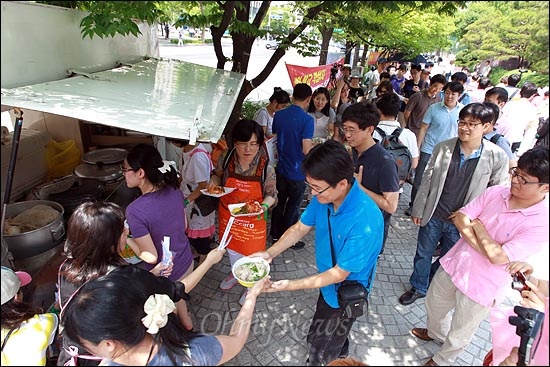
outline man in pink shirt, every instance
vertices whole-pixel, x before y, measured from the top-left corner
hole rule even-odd
[[[435,275],[429,287],[426,300],[427,328],[415,328],[411,331],[414,336],[427,341],[435,339],[443,343],[440,349],[425,365],[431,366],[442,365],[451,365],[468,344],[482,321],[488,316],[491,307],[499,303],[503,298],[505,289],[510,286],[511,278],[505,266],[512,261],[524,261],[548,248],[549,244],[549,208],[547,195],[549,191],[549,149],[542,147],[535,147],[522,155],[518,161],[518,166],[510,170],[511,178],[511,186],[491,186],[482,194],[458,211],[453,220],[461,235],[461,239],[440,259],[440,268]]]

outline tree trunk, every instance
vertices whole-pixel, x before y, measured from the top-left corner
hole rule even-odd
[[[334,28],[335,27],[327,27],[329,28],[322,27],[324,28],[319,28],[322,37],[321,50],[319,60],[319,66],[324,65],[326,65],[328,56],[328,49],[333,32]]]
[[[366,42],[363,46],[363,51],[361,57],[361,64],[363,65],[364,69],[364,71],[369,71],[365,69],[368,69],[367,61],[368,45]]]
[[[355,45],[354,52],[354,64],[352,67],[353,69],[357,68],[361,68],[362,66],[361,62],[359,60],[360,48],[359,44],[356,43]]]

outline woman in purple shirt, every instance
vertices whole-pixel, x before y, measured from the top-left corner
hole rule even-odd
[[[185,213],[185,199],[179,187],[178,176],[174,167],[165,163],[157,149],[153,145],[138,144],[128,154],[123,164],[122,169],[128,188],[138,187],[142,195],[132,202],[126,209],[126,216],[132,237],[128,241],[129,246],[143,261],[143,267],[149,271],[163,259],[163,248],[162,243],[165,237],[170,237],[170,248],[173,267],[166,270],[162,275],[166,276],[171,280],[176,281],[181,279],[192,272],[194,264],[189,241],[185,233],[186,224]],[[192,330],[192,321],[189,315],[184,301],[179,301],[177,305],[177,312],[185,328]]]

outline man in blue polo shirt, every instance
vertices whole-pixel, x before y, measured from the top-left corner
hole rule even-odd
[[[314,118],[306,112],[309,106],[312,93],[311,86],[300,82],[294,88],[292,98],[294,103],[285,109],[278,111],[274,116],[272,128],[273,134],[277,137],[276,144],[278,155],[278,160],[276,168],[277,204],[273,210],[270,231],[273,243],[277,241],[288,228],[299,220],[299,209],[303,199],[306,186],[305,177],[300,169],[302,161],[311,148],[314,129]],[[295,250],[304,247],[305,243],[301,241],[294,245]]]
[[[316,262],[319,273],[305,278],[273,281],[265,292],[274,292],[321,288],[316,308],[307,337],[309,364],[314,366],[325,365],[339,357],[347,357],[349,343],[348,336],[356,318],[348,318],[338,301],[336,289],[343,280],[354,280],[362,284],[369,292],[375,277],[377,258],[382,246],[383,228],[383,218],[378,206],[367,194],[362,191],[354,177],[354,167],[350,155],[342,144],[334,140],[330,140],[315,146],[301,164],[306,176],[306,183],[311,189],[313,197],[298,222],[288,229],[275,244],[265,252],[256,253],[250,256],[261,256],[269,261],[280,254],[306,235],[315,226],[315,250]]]

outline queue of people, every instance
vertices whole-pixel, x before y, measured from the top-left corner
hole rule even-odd
[[[206,146],[174,140],[170,141],[182,150],[181,164],[164,161],[155,146],[140,144],[130,150],[121,168],[128,187],[138,187],[142,194],[123,210],[111,202],[82,203],[70,217],[58,285],[62,347],[59,363],[122,365],[220,365],[239,354],[249,335],[256,299],[261,294],[308,289],[319,289],[315,312],[306,338],[308,350],[303,362],[312,365],[328,365],[337,359],[349,357],[349,334],[358,314],[351,314],[339,299],[338,290],[345,281],[359,283],[366,301],[376,278],[376,270],[390,226],[391,214],[396,211],[400,186],[395,159],[372,136],[380,121],[393,128],[399,127],[398,116],[402,99],[395,97],[391,82],[377,84],[380,93],[374,101],[346,100],[345,80],[338,80],[333,98],[324,88],[314,91],[307,84],[296,84],[287,108],[277,108],[287,100],[279,95],[273,98],[271,135],[276,138],[277,162],[271,162],[264,143],[269,122],[264,127],[256,121],[243,119],[234,124],[229,145],[214,164]],[[548,214],[549,166],[548,147],[535,147],[525,151],[511,170],[506,152],[485,137],[499,117],[491,104],[477,103],[462,105],[458,100],[464,89],[459,82],[442,83],[436,75],[425,96],[436,100],[439,89],[444,88],[444,102],[425,102],[426,116],[418,116],[421,122],[414,158],[418,161],[418,152],[425,168],[417,174],[418,194],[413,198],[412,221],[420,227],[411,289],[398,300],[406,306],[426,296],[427,328],[414,328],[410,333],[421,340],[440,340],[443,346],[425,365],[450,365],[467,344],[492,305],[500,301],[503,288],[517,262],[524,262],[548,248]],[[240,299],[241,308],[228,335],[203,335],[197,332],[186,303],[190,292],[227,251],[231,265],[244,256],[262,257],[270,262],[287,249],[298,250],[307,245],[302,238],[314,228],[317,273],[309,277],[284,280],[265,278],[244,291]],[[2,360],[10,361],[10,339],[21,330],[21,322],[49,317],[50,328],[57,330],[57,318],[29,309],[19,323],[5,324],[4,309],[19,301],[17,293],[23,281],[9,269],[2,269]],[[215,213],[203,214],[197,202],[204,190],[219,186],[230,189],[228,194],[221,196]],[[249,201],[257,202],[262,211],[257,216],[235,217],[229,205]],[[230,239],[227,249],[210,249],[217,217],[219,239],[228,227]],[[128,264],[119,254],[127,244],[142,261],[139,265]],[[231,273],[219,285],[220,293],[238,284]],[[300,212],[306,186],[312,194],[305,210]],[[431,259],[439,242],[443,250],[433,265]],[[415,143],[414,132],[407,130],[408,145]],[[193,252],[200,254],[196,270]],[[51,341],[51,329],[41,340]],[[335,114],[331,106],[345,106]],[[322,135],[322,140],[313,145],[313,139]],[[268,227],[268,212],[274,214]]]

